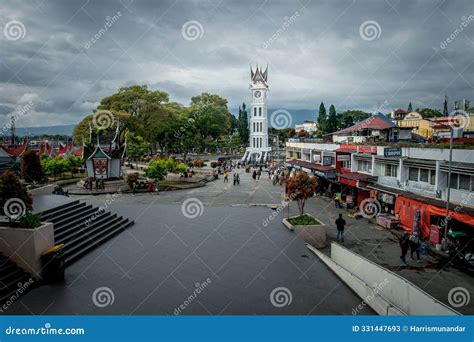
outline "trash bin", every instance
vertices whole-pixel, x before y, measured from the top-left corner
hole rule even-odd
[[[65,270],[64,255],[63,250],[64,244],[60,244],[42,253],[41,257],[43,266],[42,271],[42,277],[44,282],[48,284],[52,284],[64,281],[65,277]]]

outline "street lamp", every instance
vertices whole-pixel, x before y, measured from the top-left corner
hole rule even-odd
[[[276,141],[277,147],[277,165],[281,164],[280,163],[279,145],[279,135],[277,134],[278,135],[274,136],[273,142],[275,143]]]
[[[449,217],[450,191],[451,181],[452,159],[453,142],[454,134],[454,127],[450,124],[445,124],[440,122],[429,120],[429,121],[433,122],[438,125],[448,128],[450,131],[449,157],[448,169],[447,188],[446,206],[445,211],[445,216],[444,239],[444,249],[446,248],[447,234],[448,231]],[[447,120],[450,122],[450,119]]]

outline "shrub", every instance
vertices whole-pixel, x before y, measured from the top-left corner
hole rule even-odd
[[[41,224],[41,216],[42,215],[38,214],[27,213],[27,214],[20,218],[20,226],[26,228],[35,228],[40,226]]]
[[[145,170],[145,175],[150,178],[153,179],[157,179],[162,180],[167,173],[168,172],[167,165],[167,161],[161,159],[159,160],[153,160],[149,163],[147,168]]]
[[[16,175],[12,171],[7,171],[0,175],[0,210],[1,214],[7,216],[18,215],[17,220],[32,209],[32,199],[25,186],[20,181]],[[10,205],[6,206],[6,202],[10,200]],[[9,217],[11,222],[13,220]]]
[[[176,173],[184,173],[188,171],[188,169],[187,165],[183,163],[180,163],[176,165],[175,170]]]
[[[30,183],[35,182],[42,182],[45,177],[41,163],[40,159],[35,151],[30,150],[25,152],[21,160],[21,177]]]

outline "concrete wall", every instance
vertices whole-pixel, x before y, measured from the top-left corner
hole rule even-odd
[[[335,243],[331,243],[331,259],[340,266],[351,273],[366,284],[378,284],[385,282],[386,286],[378,286],[378,293],[389,302],[394,304],[398,308],[408,315],[457,315],[459,313],[440,302],[428,294],[405,279],[390,271]]]
[[[51,195],[54,188],[54,185],[47,185],[42,187],[34,189],[33,189],[29,191],[32,195],[32,196],[36,196]]]
[[[41,262],[41,253],[54,246],[54,227],[52,223],[45,223],[41,226],[34,229],[0,227],[0,252],[5,256],[9,258],[20,267],[37,279],[41,278],[42,263]]]

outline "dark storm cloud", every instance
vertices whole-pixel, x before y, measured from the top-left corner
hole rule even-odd
[[[358,108],[373,111],[378,103],[386,103],[386,111],[412,102],[414,107],[440,107],[445,93],[452,99],[473,98],[474,1],[456,1],[246,1],[154,1],[150,0],[92,1],[85,0],[67,1],[26,1],[2,0],[0,28],[15,19],[25,26],[24,38],[9,41],[2,30],[0,37],[0,110],[4,117],[27,99],[35,103],[31,113],[19,119],[17,126],[73,123],[89,113],[103,97],[110,95],[122,86],[137,83],[169,92],[171,100],[188,104],[191,96],[207,91],[217,93],[228,98],[230,107],[235,108],[243,101],[248,101],[249,65],[258,61],[263,65],[269,64],[270,104],[272,108],[297,109],[316,109],[321,101],[335,104],[337,109]],[[360,35],[360,26],[365,22],[376,22],[375,38]],[[197,37],[183,36],[181,27],[190,21],[197,23]],[[454,35],[450,42],[445,41]]]

